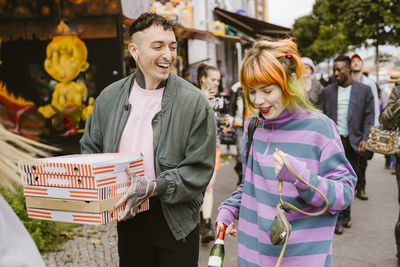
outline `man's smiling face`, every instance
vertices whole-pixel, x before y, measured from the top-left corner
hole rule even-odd
[[[135,33],[133,37],[134,43],[129,44],[129,50],[143,73],[146,81],[146,86],[152,84],[158,84],[162,81],[167,79],[171,68],[176,60],[177,52],[177,43],[173,30],[164,30],[163,26],[157,25],[152,25],[152,26],[140,32]]]

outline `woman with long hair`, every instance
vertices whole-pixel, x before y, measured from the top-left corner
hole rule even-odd
[[[332,240],[339,211],[348,206],[353,199],[356,176],[344,153],[340,138],[335,123],[312,106],[303,87],[302,79],[304,68],[295,43],[291,39],[275,40],[257,40],[244,57],[240,71],[240,81],[249,104],[253,110],[258,110],[255,128],[247,162],[245,162],[248,139],[248,130],[250,118],[246,120],[243,144],[243,182],[235,192],[224,202],[220,205],[217,220],[217,228],[234,223],[235,219],[239,220],[239,230],[229,227],[226,232],[234,236],[238,234],[238,266],[274,266],[278,261],[283,266],[332,266]],[[311,214],[319,211],[327,201],[327,211],[318,216],[307,216],[293,209],[285,215],[291,226],[291,232],[282,260],[280,254],[285,245],[273,245],[270,239],[271,228],[278,211],[281,196],[283,201]],[[328,199],[326,200],[314,188],[318,189]],[[306,183],[301,182],[296,176],[301,177]]]

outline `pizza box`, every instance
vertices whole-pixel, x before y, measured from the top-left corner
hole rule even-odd
[[[93,201],[97,201],[104,200],[119,196],[120,198],[127,191],[130,186],[131,182],[127,180],[127,182],[120,183],[100,188],[95,189],[79,188],[57,187],[47,186],[40,186],[24,185],[24,195],[27,196],[39,197],[48,198],[58,198],[76,200]]]
[[[103,154],[83,154],[46,158],[34,161],[20,161],[21,177],[24,183],[24,193],[28,210],[28,216],[32,218],[68,222],[102,224],[110,222],[119,218],[119,210],[114,209],[115,204],[129,188],[131,182],[129,176],[126,172],[127,167],[140,176],[144,176],[143,159],[142,154],[134,153],[107,153]],[[141,206],[140,211],[149,210],[149,202],[147,201]]]
[[[96,177],[77,176],[65,175],[50,174],[34,173],[28,173],[22,172],[21,177],[24,184],[32,186],[39,186],[54,187],[67,188],[98,189],[108,187],[114,185],[130,182],[130,178],[124,169],[124,172],[114,173],[108,173],[100,175]],[[142,163],[136,166],[131,168],[132,171],[139,176],[144,176],[144,171]]]
[[[95,213],[84,212],[76,211],[68,211],[45,209],[39,208],[27,207],[28,217],[33,219],[37,219],[55,221],[66,222],[70,223],[91,224],[95,225],[106,224],[112,222],[121,218],[125,207],[123,206],[116,209]],[[141,207],[138,211],[138,213],[149,210],[149,200],[143,203]]]
[[[125,172],[127,166],[134,168],[143,165],[143,157],[141,153],[104,153],[100,154],[78,154],[45,158],[34,161],[23,160],[19,161],[19,165],[21,173],[42,174],[47,174],[71,176],[91,177],[95,179],[105,174]]]

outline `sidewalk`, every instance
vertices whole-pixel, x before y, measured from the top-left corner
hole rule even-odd
[[[335,267],[343,267],[350,266],[354,267],[377,266],[397,267],[396,250],[394,235],[394,226],[397,219],[399,208],[397,202],[397,188],[395,176],[384,169],[384,156],[375,154],[367,169],[367,186],[366,190],[369,197],[369,201],[354,200],[352,206],[352,219],[353,225],[351,229],[345,229],[343,235],[335,235],[333,243],[333,262]],[[48,266],[118,266],[116,223],[112,223],[104,226],[90,226],[86,225],[78,228],[73,240],[68,241],[61,251],[42,255]],[[236,185],[237,177],[233,169],[235,159],[229,159],[221,162],[221,168],[218,174],[214,190],[214,202],[213,219],[215,219],[218,205],[230,195]],[[231,267],[236,267],[237,242],[235,238],[227,237],[225,243],[226,251],[224,266]],[[199,267],[207,266],[208,256],[211,245],[200,245]],[[233,148],[228,153],[234,153]],[[221,151],[227,153],[226,148]]]
[[[363,201],[356,198],[354,199],[351,210],[353,224],[351,229],[345,229],[343,235],[335,235],[333,242],[333,258],[334,266],[348,266],[357,267],[374,266],[397,267],[396,248],[394,233],[394,227],[398,217],[399,211],[399,207],[397,203],[397,185],[395,175],[391,175],[389,171],[384,169],[384,156],[379,154],[375,154],[372,160],[368,162],[367,174],[366,178],[367,182],[366,191],[369,197],[369,201]]]

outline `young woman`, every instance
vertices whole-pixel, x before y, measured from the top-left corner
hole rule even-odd
[[[214,110],[216,118],[218,122],[218,126],[223,126],[229,124],[229,114],[223,115],[221,114],[226,109],[223,96],[218,96],[218,88],[221,78],[220,71],[215,67],[204,64],[201,64],[198,68],[198,84],[200,88],[208,98],[212,107]],[[200,234],[201,243],[208,243],[213,240],[215,236],[211,221],[211,217],[213,202],[213,188],[219,166],[221,152],[219,139],[217,137],[216,158],[215,168],[213,175],[204,195],[204,201],[201,209]]]
[[[304,68],[297,50],[296,44],[289,39],[275,41],[261,40],[255,42],[244,58],[240,73],[240,79],[245,95],[252,109],[257,109],[258,125],[254,132],[253,139],[249,153],[248,162],[245,163],[249,120],[246,121],[243,143],[243,167],[244,181],[239,187],[219,208],[216,226],[231,225],[236,219],[240,220],[238,230],[228,227],[227,234],[239,235],[238,254],[238,266],[275,266],[283,246],[272,245],[270,239],[270,230],[277,212],[276,206],[279,202],[278,180],[283,180],[282,199],[304,211],[313,213],[321,210],[325,200],[315,190],[298,180],[283,163],[287,161],[298,175],[308,183],[319,189],[326,197],[329,204],[327,212],[319,216],[307,216],[293,210],[285,215],[293,228],[280,266],[306,266],[311,267],[332,266],[332,242],[338,211],[348,206],[353,199],[356,176],[345,155],[335,123],[314,108],[308,99],[301,80]]]

